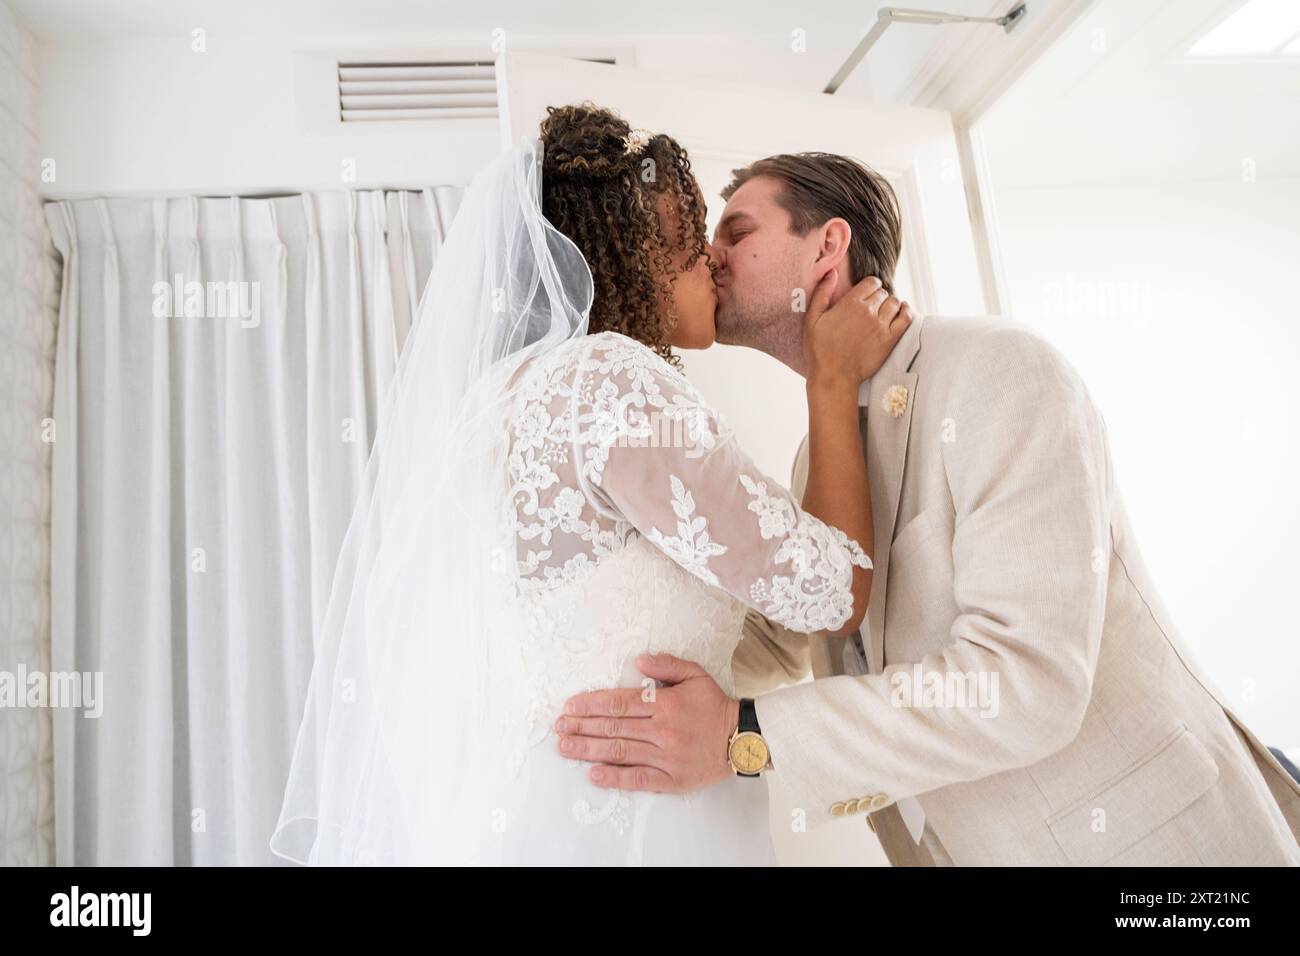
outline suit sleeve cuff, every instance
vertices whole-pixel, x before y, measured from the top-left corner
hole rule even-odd
[[[824,728],[809,715],[807,707],[810,700],[806,685],[796,685],[773,691],[755,698],[755,710],[761,734],[767,743],[775,775],[794,800],[794,808],[804,812],[807,829],[811,829],[833,820],[830,809],[836,798],[821,789],[816,783],[826,775],[825,767],[818,768],[816,754],[823,752],[814,742],[823,735]]]

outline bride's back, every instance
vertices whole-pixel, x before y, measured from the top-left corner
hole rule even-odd
[[[558,754],[552,729],[568,696],[617,686],[655,688],[634,666],[638,654],[664,652],[699,663],[729,695],[734,692],[730,660],[742,634],[745,604],[709,580],[708,558],[723,546],[708,547],[708,535],[696,532],[690,546],[698,556],[692,571],[681,561],[688,546],[679,537],[701,519],[691,514],[692,495],[683,484],[676,498],[671,476],[657,494],[654,481],[628,487],[628,473],[668,474],[694,450],[702,457],[726,437],[716,417],[701,404],[684,377],[646,347],[622,334],[608,332],[584,337],[526,367],[509,421],[509,519],[514,525],[518,570],[514,626],[528,689],[524,718],[530,728],[525,819],[516,823],[525,836],[507,843],[506,862],[718,864],[770,864],[766,787],[759,781],[734,781],[689,798],[601,789],[586,779],[586,765]],[[645,496],[632,510],[663,515],[663,523],[641,530],[622,512],[630,497]]]
[[[705,541],[696,541],[699,564],[694,575],[638,530],[619,505],[628,496],[645,495],[632,510],[672,519],[648,529],[651,539],[679,541],[681,519],[700,520],[689,513],[690,490],[675,498],[672,472],[701,459],[731,435],[681,374],[640,343],[616,332],[586,336],[524,369],[508,426],[509,519],[514,529],[518,573],[516,594],[527,613],[524,650],[536,679],[537,709],[553,719],[570,693],[615,684],[625,677],[625,661],[641,651],[666,651],[702,664],[724,688],[731,688],[730,658],[739,637],[745,606],[716,584],[706,565],[710,549]],[[613,452],[617,474],[660,472],[669,476],[660,489],[648,483],[608,490],[604,485]]]

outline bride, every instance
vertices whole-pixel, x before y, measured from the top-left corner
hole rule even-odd
[[[364,484],[339,558],[272,850],[286,859],[314,865],[407,864],[759,865],[773,863],[765,783],[744,776],[687,796],[600,789],[554,746],[553,726],[570,694],[616,685],[636,687],[651,701],[656,687],[632,663],[643,652],[667,652],[697,662],[730,692],[731,661],[747,606],[794,630],[848,633],[863,621],[870,584],[871,525],[857,404],[858,385],[878,369],[909,322],[908,312],[851,294],[827,310],[833,274],[811,296],[802,321],[809,364],[810,484],[802,505],[753,465],[726,425],[684,378],[672,349],[712,345],[716,302],[702,198],[684,150],[669,136],[634,131],[616,114],[587,105],[550,109],[539,136],[503,154],[472,182],[437,258],[383,408]]]

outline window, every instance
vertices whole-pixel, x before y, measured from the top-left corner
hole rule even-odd
[[[1300,4],[1292,0],[1249,0],[1194,43],[1188,52],[1188,56],[1202,58],[1247,58],[1289,56],[1300,57]]]

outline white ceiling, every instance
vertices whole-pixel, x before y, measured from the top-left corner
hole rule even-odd
[[[986,120],[991,166],[1000,185],[1239,178],[1244,162],[1253,162],[1260,178],[1300,175],[1300,60],[1283,63],[1183,62],[1184,50],[1243,0],[1100,0],[1009,93]],[[501,29],[516,48],[573,45],[636,47],[639,64],[811,92],[820,90],[874,21],[881,2],[755,0],[746,4],[667,0],[642,5],[593,0],[548,4],[525,0],[158,0],[8,0],[47,44],[95,35],[123,45],[141,37],[184,36],[202,26],[212,42],[222,36],[302,38],[304,44],[345,41],[349,47],[376,45],[482,48],[487,56],[492,30]],[[933,48],[972,31],[997,31],[997,27],[894,24],[841,92],[891,102],[909,85]],[[1004,12],[1013,0],[899,0],[899,4],[984,16]],[[794,56],[790,47],[794,30],[806,31],[807,53]],[[1053,0],[1030,0],[1030,16],[1042,17]]]
[[[29,24],[42,34],[163,34],[187,31],[196,26],[231,34],[316,34],[420,32],[485,33],[496,27],[537,34],[562,36],[593,33],[767,35],[787,36],[796,27],[843,38],[858,34],[874,21],[880,2],[846,3],[842,0],[808,0],[794,5],[785,0],[703,3],[698,0],[657,0],[652,4],[621,4],[605,0],[566,0],[562,5],[523,0],[484,0],[470,4],[460,0],[222,0],[13,0],[9,0]],[[985,13],[991,0],[943,0],[938,7],[960,13]]]
[[[614,33],[672,34],[705,32],[758,33],[788,30],[793,10],[788,3],[704,4],[687,0],[660,0],[653,4],[618,4],[603,0],[568,0],[563,4],[492,0],[467,4],[461,0],[229,0],[219,3],[208,0],[12,0],[31,25],[43,33],[160,34],[184,32],[197,25],[226,34],[354,34],[419,32],[484,33],[498,27],[535,34]],[[840,27],[862,15],[827,0],[811,0],[799,7],[796,16],[808,22],[833,20]],[[859,7],[874,12],[875,3]]]
[[[1100,0],[990,113],[985,123],[990,166],[999,185],[1020,186],[1115,182],[1239,180],[1250,162],[1258,180],[1300,176],[1300,57],[1289,62],[1188,60],[1183,55],[1196,40],[1238,6],[1243,0]]]
[[[238,0],[8,0],[45,43],[89,35],[122,38],[149,36],[185,36],[202,26],[210,36],[247,36],[346,37],[350,45],[363,45],[399,37],[406,41],[460,47],[481,45],[486,53],[493,29],[502,28],[515,45],[547,43],[636,45],[638,38],[681,37],[693,57],[691,72],[766,83],[807,92],[819,91],[874,22],[881,2],[846,3],[842,0],[751,0],[745,3],[690,0],[659,0],[644,4],[597,0],[567,0],[561,5],[530,0]],[[844,95],[893,100],[931,48],[950,30],[993,30],[997,27],[894,25],[842,90]],[[1014,0],[941,0],[933,5],[953,12],[980,15],[1003,12]],[[807,51],[801,56],[790,55],[794,30],[805,30]]]

